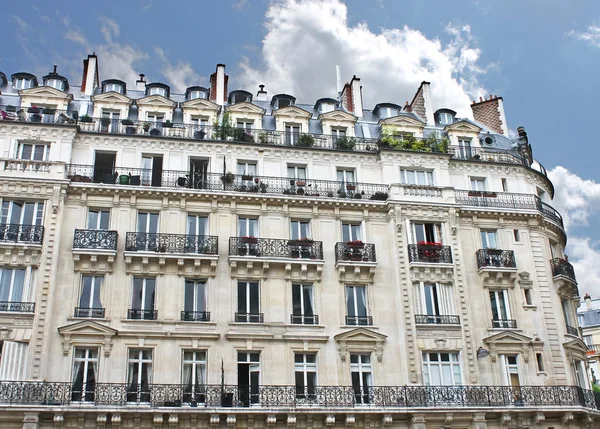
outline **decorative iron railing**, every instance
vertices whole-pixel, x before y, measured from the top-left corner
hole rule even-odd
[[[522,154],[516,150],[511,150],[491,149],[475,147],[454,146],[450,146],[449,151],[454,159],[500,163],[511,164],[517,164],[529,166],[527,159]]]
[[[183,321],[206,322],[210,321],[210,312],[206,311],[181,311],[181,320]]]
[[[35,307],[35,302],[24,302],[4,301],[0,301],[0,311],[5,312],[17,312],[34,313]]]
[[[492,322],[492,326],[493,328],[506,329],[516,329],[517,327],[517,321],[513,319],[493,319]]]
[[[261,407],[265,408],[307,406],[328,408],[364,406],[393,408],[451,407],[460,408],[482,407],[491,408],[522,406],[527,407],[581,407],[595,410],[600,408],[600,394],[574,386],[523,386],[519,387],[497,386],[378,386],[355,389],[350,386],[316,386],[308,388],[299,388],[295,386],[273,385],[238,386],[232,385],[164,384],[89,383],[85,386],[62,382],[33,381],[29,382],[1,381],[0,386],[0,404],[17,405],[60,406],[75,404],[92,407],[107,406],[179,407],[183,405],[210,407]]]
[[[12,242],[19,243],[42,244],[44,230],[44,226],[17,224],[0,224],[0,242]]]
[[[579,336],[579,329],[575,327],[568,325],[566,325],[566,333],[573,336]]]
[[[372,316],[346,316],[345,319],[345,324],[348,326],[372,326],[373,324]]]
[[[157,320],[157,310],[149,310],[133,309],[129,309],[128,312],[128,319],[135,320]]]
[[[242,323],[264,323],[264,317],[263,313],[235,313],[235,322]]]
[[[145,251],[165,253],[205,254],[216,255],[218,251],[218,236],[202,236],[182,234],[149,233],[135,232],[127,232],[126,237],[126,251]]]
[[[118,231],[109,230],[75,229],[73,244],[73,249],[89,249],[112,250],[117,250],[117,243]]]
[[[105,308],[93,308],[75,307],[74,317],[83,318],[105,318]]]
[[[451,247],[446,245],[442,245],[438,243],[434,243],[430,244],[409,244],[408,246],[409,262],[435,263],[452,263],[452,256]]]
[[[375,245],[367,243],[345,242],[339,242],[335,244],[335,262],[344,261],[371,262],[376,262]]]
[[[516,262],[514,254],[514,251],[510,250],[493,249],[487,248],[489,249],[479,249],[476,253],[477,262],[478,268],[486,268],[490,267],[503,268],[516,268]]]
[[[321,241],[305,240],[274,239],[251,237],[230,237],[230,242],[229,255],[236,256],[275,257],[302,259],[312,259],[323,260],[323,245]]]
[[[576,282],[576,279],[573,266],[568,260],[561,258],[554,258],[550,260],[552,271],[552,276],[557,276],[561,275],[566,277],[570,279],[574,282]]]
[[[388,199],[388,186],[384,184],[322,180],[306,178],[296,178],[253,175],[245,175],[230,173],[216,173],[192,174],[188,171],[164,170],[154,172],[150,169],[146,169],[127,167],[118,167],[110,168],[79,164],[69,164],[67,168],[67,176],[72,182],[93,183],[100,183],[123,186],[142,186],[165,187],[206,191],[235,192],[255,194],[267,194],[325,198],[384,201]]]
[[[457,315],[415,315],[415,324],[437,324],[456,325],[460,325],[460,317]]]
[[[53,124],[72,125],[76,125],[78,117],[79,116],[77,111],[67,111],[50,108],[34,107],[24,107],[24,108],[11,105],[0,105],[0,111],[4,112],[0,116],[0,120],[18,122]]]
[[[319,321],[318,315],[296,315],[292,314],[291,317],[291,324],[310,325],[316,325],[320,322]]]

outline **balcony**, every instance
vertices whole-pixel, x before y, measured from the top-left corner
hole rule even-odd
[[[24,108],[7,105],[0,105],[0,110],[3,114],[0,114],[0,121],[5,121],[31,123],[57,124],[62,125],[76,125],[79,116],[77,111],[68,111],[49,108],[42,108],[32,107]]]
[[[594,344],[592,345],[588,345],[588,353],[600,353],[600,344]]]
[[[149,310],[133,309],[129,309],[128,312],[128,317],[126,317],[130,320],[157,320],[157,310]]]
[[[33,178],[51,181],[52,180],[64,180],[65,178],[66,164],[62,162],[55,162],[44,160],[31,160],[21,159],[5,158],[0,160],[0,172],[9,173],[11,178],[24,179]]]
[[[572,336],[579,337],[579,329],[575,327],[568,325],[566,325],[566,332],[567,334]]]
[[[291,318],[291,324],[298,325],[318,325],[319,321],[319,319],[317,315],[306,316],[304,315],[293,315],[292,313]]]
[[[576,284],[576,279],[573,266],[567,259],[559,258],[553,258],[550,262],[552,270],[553,277],[563,276],[571,281]]]
[[[335,246],[335,262],[346,262],[350,261],[355,262],[369,262],[376,263],[375,245],[373,244],[363,243],[357,240],[358,241],[344,242],[338,242]]]
[[[191,177],[189,171],[163,170],[158,174],[153,174],[151,169],[144,169],[128,167],[116,167],[112,168],[96,167],[92,165],[70,164],[67,168],[67,177],[73,183],[92,183],[119,186],[147,186],[171,188],[184,190],[188,189],[206,192],[217,192],[240,193],[268,195],[281,195],[305,198],[327,198],[362,201],[366,200],[377,201],[386,201],[388,197],[388,185],[324,180],[319,180],[307,178],[297,179],[286,177],[263,176],[257,175],[241,175],[230,173],[208,173]]]
[[[17,224],[0,224],[0,242],[9,243],[30,244],[41,245],[44,231],[44,226]]]
[[[117,239],[118,235],[117,231],[104,230],[75,229],[73,244],[73,249],[82,249],[107,250],[116,251],[117,247]]]
[[[415,315],[415,324],[423,324],[446,325],[460,325],[460,317],[457,315]]]
[[[373,324],[372,316],[346,316],[345,319],[345,324],[348,326],[372,326]]]
[[[408,250],[409,260],[412,264],[414,262],[421,263],[432,263],[437,264],[439,263],[452,264],[452,258],[451,247],[440,243],[421,243],[417,244],[408,244]]]
[[[4,301],[0,301],[0,312],[13,312],[30,313],[34,313],[35,307],[35,302],[24,302]]]
[[[496,329],[517,329],[517,321],[513,319],[493,319],[492,322],[492,327]]]
[[[263,313],[237,313],[236,311],[235,316],[235,322],[238,323],[264,323],[264,317]]]
[[[231,237],[229,253],[232,256],[248,256],[268,258],[316,259],[323,260],[323,248],[322,241],[304,240],[273,239],[252,237]]]
[[[516,269],[516,263],[514,253],[514,251],[510,250],[493,249],[487,248],[489,249],[481,249],[476,252],[477,264],[479,269],[497,268],[508,269]]]
[[[182,311],[181,314],[181,321],[196,322],[209,322],[210,320],[210,312],[204,311]]]
[[[74,313],[74,318],[105,318],[105,308],[90,308],[76,307]]]

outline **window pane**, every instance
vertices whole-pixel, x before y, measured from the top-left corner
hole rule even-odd
[[[239,283],[238,284],[238,312],[241,313],[248,313],[247,308],[247,292],[246,287],[247,289],[247,285],[245,282],[241,282]]]
[[[258,283],[250,283],[250,313],[255,314],[259,313],[260,311],[259,298],[259,287]]]

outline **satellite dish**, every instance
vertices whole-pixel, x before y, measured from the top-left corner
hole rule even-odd
[[[487,357],[490,354],[488,350],[484,349],[483,347],[479,347],[477,351],[477,358],[480,359]]]

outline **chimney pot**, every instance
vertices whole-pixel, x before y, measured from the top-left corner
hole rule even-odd
[[[259,85],[260,91],[263,91],[265,86],[264,84],[261,84]]]
[[[138,80],[143,81],[144,81],[145,74],[139,74],[140,79]]]
[[[480,95],[479,100],[481,103],[483,100],[483,99]]]
[[[57,65],[54,65],[53,68],[53,74],[56,74],[57,72]]]
[[[491,93],[489,99],[492,100],[493,98]]]

